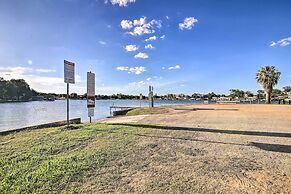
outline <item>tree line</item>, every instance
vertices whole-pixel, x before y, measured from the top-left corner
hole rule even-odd
[[[27,82],[23,79],[18,79],[4,80],[1,76],[0,78],[0,100],[3,101],[7,101],[11,100],[16,101],[27,101],[31,99],[32,97],[37,95],[37,93],[35,90],[31,89]]]
[[[271,99],[286,98],[288,93],[291,92],[291,86],[287,86],[283,87],[283,90],[275,89],[273,88],[278,82],[280,78],[281,73],[273,66],[266,66],[257,71],[256,78],[257,82],[261,85],[263,90],[258,90],[256,95],[249,91],[245,91],[238,89],[231,89],[229,95],[221,94],[217,94],[213,92],[206,94],[195,93],[191,95],[180,94],[176,95],[177,94],[155,95],[155,99],[174,100],[186,99],[205,100],[212,100],[215,96],[216,98],[223,97],[229,97],[232,99],[240,99],[252,97],[256,96],[258,100],[265,98],[266,103],[270,103]],[[33,99],[33,97],[39,96],[50,96],[56,99],[66,98],[66,94],[59,94],[51,93],[47,94],[38,92],[30,88],[29,84],[23,79],[17,79],[5,80],[0,76],[0,101],[28,101]],[[118,93],[120,94],[106,95],[96,95],[96,100],[101,99],[105,100],[110,99],[140,99],[140,95],[129,95]],[[73,92],[70,96],[71,99],[87,99],[87,94],[79,95]],[[148,97],[143,94],[142,98],[145,99]]]

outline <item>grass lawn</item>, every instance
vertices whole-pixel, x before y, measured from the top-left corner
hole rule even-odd
[[[134,109],[130,111],[125,115],[129,116],[141,115],[154,114],[164,114],[169,112],[169,108],[165,107],[142,107],[144,108],[140,108]]]
[[[130,152],[135,142],[135,133],[145,133],[150,129],[144,129],[124,126],[99,124],[84,124],[73,126],[77,129],[71,130],[65,130],[64,127],[42,129],[29,131],[24,131],[13,134],[0,136],[0,193],[61,193],[59,192],[69,193],[94,191],[98,192],[113,191],[120,187],[123,183],[117,180],[121,179],[121,168],[124,164],[122,157]]]
[[[135,123],[113,124],[93,124],[72,125],[74,129],[68,130],[63,127],[50,128],[26,131],[0,136],[0,193],[146,193],[262,193],[290,193],[290,154],[261,150],[247,142],[255,140],[256,136],[244,136],[235,134],[205,133],[192,130],[177,130],[164,127]],[[271,137],[259,137],[260,141],[266,141]]]

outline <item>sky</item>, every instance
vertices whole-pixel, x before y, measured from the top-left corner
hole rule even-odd
[[[6,79],[19,78],[25,79],[33,89],[42,92],[66,93],[66,85],[64,81],[64,59],[76,63],[76,83],[70,86],[70,92],[86,93],[86,77],[88,70],[96,73],[96,94],[113,94],[120,93],[131,94],[148,93],[148,85],[154,85],[154,93],[162,95],[169,93],[182,93],[186,94],[215,92],[228,94],[230,89],[240,89],[255,92],[262,88],[255,82],[255,75],[258,69],[266,65],[274,65],[282,73],[279,83],[276,87],[280,89],[284,86],[291,84],[291,0],[152,0],[8,0],[0,0],[0,76]]]

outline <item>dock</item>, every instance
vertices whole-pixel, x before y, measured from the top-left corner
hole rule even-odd
[[[124,115],[125,114],[129,111],[137,108],[141,108],[140,107],[136,107],[122,106],[116,106],[112,105],[114,106],[110,106],[110,116]]]
[[[239,101],[216,101],[216,104],[238,104],[241,102]]]

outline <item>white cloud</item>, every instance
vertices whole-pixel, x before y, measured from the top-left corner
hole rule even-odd
[[[163,71],[165,68],[166,67],[162,67]]]
[[[158,76],[152,76],[154,77],[150,77],[146,78],[146,79],[145,81],[133,82],[132,82],[128,84],[129,86],[140,87],[145,87],[143,86],[151,84],[155,83],[157,84],[158,82],[156,81],[159,81],[163,78]]]
[[[154,81],[161,80],[163,78],[160,76],[161,77],[157,76],[152,76],[154,77],[149,77],[145,80],[149,82],[150,80],[151,82]]]
[[[110,0],[111,4],[114,5],[118,4],[121,8],[122,6],[125,7],[130,3],[133,3],[137,1],[135,0]],[[105,0],[105,3],[108,3],[109,0]]]
[[[122,29],[126,29],[125,30],[134,28],[133,29],[133,30],[127,33],[132,35],[135,36],[139,36],[145,34],[151,34],[155,32],[155,28],[161,28],[162,26],[162,22],[159,20],[152,20],[149,22],[147,22],[146,17],[141,17],[140,19],[132,20],[134,21],[126,20],[122,20],[120,26],[121,24]]]
[[[276,46],[276,43],[272,41],[270,45],[270,47]]]
[[[152,26],[154,26],[158,28],[161,28],[162,26],[162,21],[160,20],[151,20],[149,24]]]
[[[35,73],[45,73],[56,72],[56,70],[54,69],[36,69],[28,67],[23,67],[17,66],[19,67],[0,67],[0,73],[5,75],[12,76],[16,76],[16,77],[20,75],[29,75]]]
[[[145,49],[154,49],[155,47],[151,45],[153,44],[147,44],[149,45],[145,45]]]
[[[146,42],[153,41],[157,39],[157,37],[155,36],[151,36],[153,37],[149,37],[148,39],[145,39]]]
[[[139,27],[135,27],[133,31],[128,33],[134,36],[139,36],[145,34],[150,34],[155,32],[155,31],[150,29],[150,28],[143,27],[141,26],[137,26]]]
[[[140,53],[137,54],[133,57],[137,59],[137,58],[146,59],[150,57],[145,53],[140,52]]]
[[[290,41],[285,41],[281,43],[280,42],[280,46],[284,47],[285,46],[289,45],[290,43]]]
[[[170,19],[170,17],[168,16],[166,16],[166,19]]]
[[[116,69],[120,71],[128,71],[129,67],[123,66],[118,66]]]
[[[146,71],[146,68],[142,66],[136,67],[135,67],[120,66],[116,68],[117,70],[122,71],[127,71],[129,73],[133,73],[137,75],[141,74]]]
[[[45,73],[56,72],[56,70],[52,69],[35,69],[36,72]]]
[[[18,66],[19,67],[0,67],[0,77],[2,77],[7,80],[14,79],[24,79],[30,86],[32,88],[38,91],[51,92],[58,90],[63,86],[65,86],[64,83],[64,79],[59,77],[58,77],[43,76],[39,74],[45,73],[56,72],[56,70],[50,69],[35,69],[26,67],[22,67]],[[64,90],[62,91],[65,91],[65,87]]]
[[[130,72],[136,74],[137,75],[141,74],[146,71],[146,68],[142,66],[138,67],[134,67],[129,69]]]
[[[99,44],[103,45],[107,45],[108,44],[104,41],[99,41]]]
[[[76,74],[75,77],[76,81],[75,79],[76,83],[84,82],[83,81],[80,75]]]
[[[164,39],[165,39],[165,37],[167,36],[163,35],[159,38]]]
[[[186,29],[190,30],[191,29],[195,26],[193,25],[199,21],[193,17],[188,17],[184,19],[183,23],[179,23],[179,29],[183,30]]]
[[[123,30],[124,29],[131,29],[133,26],[133,22],[129,20],[122,20],[120,24]]]
[[[135,45],[126,45],[125,48],[125,50],[129,52],[136,51],[138,50],[138,47]]]
[[[27,62],[30,66],[31,65],[33,64],[32,60],[28,60]]]
[[[289,45],[291,42],[291,35],[290,37],[284,38],[276,42],[272,41],[270,45],[270,47],[280,46],[283,47]]]
[[[180,69],[181,68],[180,65],[176,65],[171,67],[167,68],[170,70]]]
[[[138,81],[140,82],[132,82],[127,85],[134,87],[140,87],[138,88],[143,87],[147,84],[143,81]]]
[[[143,17],[139,19],[133,21],[133,25],[136,26],[141,26],[146,24],[146,17]]]

